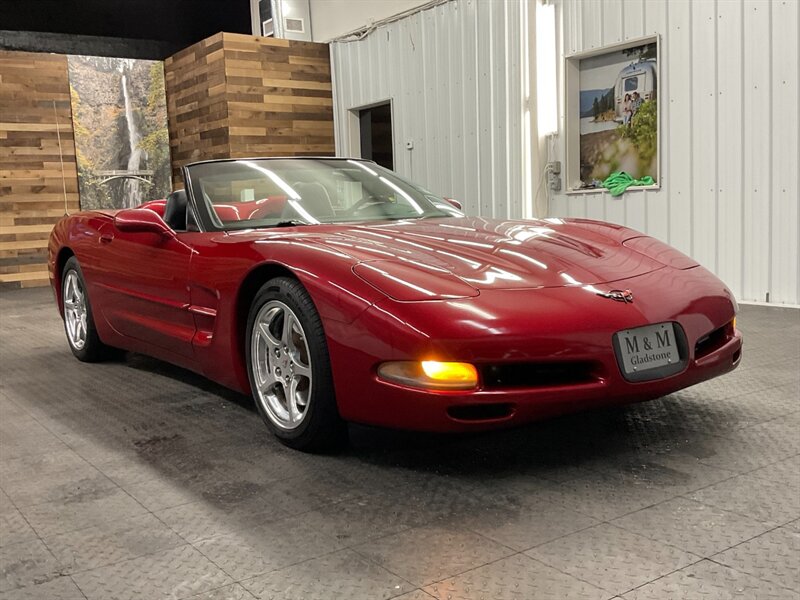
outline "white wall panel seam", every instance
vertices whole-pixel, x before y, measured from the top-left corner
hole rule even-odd
[[[718,0],[714,0],[713,29],[714,34],[713,38],[714,44],[714,108],[715,130],[715,143],[717,150],[720,148],[719,139],[720,132],[719,125],[719,53],[719,9]],[[720,210],[719,203],[720,201],[719,156],[718,151],[714,163],[714,219],[715,233],[714,256],[714,264],[712,268],[713,272],[719,272],[720,266],[720,242]]]
[[[745,102],[746,97],[745,88],[746,83],[745,76],[745,5],[744,0],[740,0],[741,21],[740,28],[740,38],[742,41],[742,59],[740,63],[740,75],[741,79],[740,92],[741,118],[741,128],[740,132],[741,146],[741,172],[740,185],[741,191],[740,202],[741,224],[740,230],[742,239],[744,239],[746,228],[746,207],[745,196],[748,192],[745,187],[745,121],[746,117]],[[740,284],[739,295],[743,293],[745,282],[746,264],[744,260],[740,260]]]
[[[771,185],[767,190],[768,198],[768,234],[767,238],[768,242],[767,247],[768,256],[767,261],[768,268],[767,277],[767,290],[773,291],[773,272],[774,268],[772,243],[773,235],[773,194]],[[773,105],[774,89],[773,54],[771,47],[768,56],[768,79],[770,87],[770,100],[768,108],[769,113],[768,126],[767,131],[774,132],[773,121],[774,123]],[[773,27],[772,14],[773,2],[768,2],[768,30],[773,33]],[[774,161],[772,144],[768,143],[768,165],[774,165]]]

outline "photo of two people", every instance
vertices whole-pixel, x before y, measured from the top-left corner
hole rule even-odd
[[[637,179],[648,175],[657,180],[658,123],[657,102],[658,68],[656,43],[652,42],[583,59],[580,63],[580,179],[585,187],[596,187],[613,172],[624,171]]]

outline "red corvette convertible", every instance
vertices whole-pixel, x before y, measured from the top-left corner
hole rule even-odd
[[[577,409],[653,399],[733,370],[741,360],[742,337],[735,327],[736,299],[722,282],[691,259],[663,243],[624,227],[595,221],[553,219],[518,221],[466,217],[457,206],[373,163],[349,158],[213,160],[184,167],[185,189],[135,209],[83,212],[66,217],[55,226],[49,245],[49,273],[72,353],[82,361],[101,360],[113,347],[147,354],[192,370],[253,397],[267,425],[286,445],[311,451],[334,447],[346,439],[346,421],[417,430],[464,431],[515,424]]]

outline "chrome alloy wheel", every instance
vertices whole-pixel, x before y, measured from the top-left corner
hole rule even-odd
[[[307,414],[312,391],[312,374],[310,354],[306,335],[295,313],[285,304],[277,300],[270,300],[261,307],[254,321],[251,337],[251,362],[256,398],[272,423],[281,429],[292,430],[300,426]]]
[[[86,295],[76,271],[72,270],[67,273],[63,288],[63,301],[66,330],[70,344],[77,350],[81,350],[86,343],[87,335],[87,310]]]

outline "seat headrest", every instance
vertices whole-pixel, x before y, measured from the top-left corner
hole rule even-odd
[[[164,220],[169,227],[176,231],[185,231],[187,227],[187,203],[189,203],[184,189],[173,191],[167,198],[164,213]]]
[[[321,218],[333,217],[335,213],[328,193],[325,187],[321,184],[317,182],[298,182],[293,185],[296,192],[301,196],[300,202],[314,217]]]

